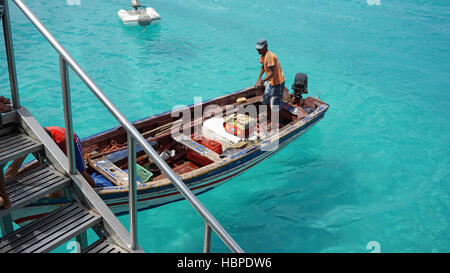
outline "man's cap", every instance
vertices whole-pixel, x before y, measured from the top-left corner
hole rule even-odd
[[[267,41],[265,39],[261,39],[257,41],[256,45],[256,49],[262,49],[266,44],[267,46]]]

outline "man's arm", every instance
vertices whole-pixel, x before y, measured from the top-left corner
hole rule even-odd
[[[264,73],[264,66],[262,65],[259,75],[257,82],[256,81],[255,87],[260,87],[262,85],[262,81],[261,78]]]
[[[268,80],[273,77],[273,66],[267,68],[269,68],[269,70],[266,74],[266,77],[263,79],[262,80],[263,82]]]

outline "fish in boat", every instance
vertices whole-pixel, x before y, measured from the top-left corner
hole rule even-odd
[[[219,186],[249,169],[277,152],[299,137],[324,117],[329,105],[318,98],[306,97],[302,106],[288,103],[289,91],[285,89],[284,99],[279,112],[279,129],[270,131],[262,126],[264,120],[260,112],[264,88],[249,87],[236,92],[188,106],[174,114],[178,109],[140,119],[132,123],[136,128],[191,190],[195,194],[201,194]],[[129,210],[128,196],[128,166],[127,133],[120,125],[113,128],[82,139],[81,144],[88,173],[95,179],[97,186],[95,190],[115,215],[127,214]],[[137,209],[143,210],[159,206],[184,198],[171,182],[158,168],[141,148],[136,146],[136,158],[138,179],[137,186]],[[64,196],[57,198],[44,197],[12,215],[15,222],[20,225],[43,215],[59,207],[68,200]],[[192,134],[178,133],[174,124],[180,124],[180,112],[188,113],[187,122],[183,122],[183,130],[191,129]],[[256,126],[254,120],[249,122],[252,118],[244,113],[256,109]],[[34,167],[35,163],[30,163],[20,171],[25,171]],[[205,114],[209,109],[213,109],[212,114]],[[202,113],[199,117],[194,114],[196,111]],[[238,119],[244,117],[240,124]],[[239,128],[245,132],[238,132]],[[225,129],[228,124],[231,128]]]

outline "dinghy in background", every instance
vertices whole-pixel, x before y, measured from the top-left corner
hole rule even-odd
[[[122,21],[124,25],[129,26],[146,26],[156,24],[161,21],[161,17],[159,13],[155,9],[150,7],[146,7],[140,4],[139,1],[133,0],[129,4],[134,8],[131,10],[126,10],[122,9],[118,11],[118,16]]]

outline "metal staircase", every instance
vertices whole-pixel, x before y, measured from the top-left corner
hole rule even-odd
[[[128,232],[106,206],[94,191],[88,191],[84,195],[82,188],[86,191],[90,186],[80,174],[71,176],[59,162],[68,162],[67,158],[27,110],[23,106],[18,110],[1,114],[2,120],[0,131],[0,155],[1,179],[0,183],[4,185],[3,203],[9,207],[0,207],[0,216],[3,236],[0,240],[0,253],[33,253],[48,252],[75,237],[79,245],[79,251],[88,253],[97,252],[115,253],[126,252],[142,252],[142,249],[131,250],[127,244],[129,240]],[[12,221],[12,215],[17,211],[45,196],[59,190],[63,190],[69,202],[60,208],[23,226],[14,231]],[[40,166],[7,181],[4,176],[4,166],[9,162],[29,154],[33,154],[38,160]],[[86,231],[92,228],[100,239],[91,245],[87,245],[87,238]]]
[[[11,0],[52,46],[59,56],[66,137],[67,141],[67,157],[58,147],[25,107],[21,106],[16,74],[14,53],[8,6],[8,0],[4,0],[5,7],[2,19],[12,100],[12,111],[0,114],[0,198],[0,221],[3,237],[0,242],[0,252],[47,252],[75,237],[79,247],[79,252],[93,253],[104,252],[112,253],[121,252],[144,252],[137,243],[137,193],[136,170],[136,145],[139,145],[168,178],[205,221],[203,252],[210,252],[211,231],[215,232],[231,251],[239,253],[245,252],[241,248],[184,183],[110,100],[25,4],[22,0]],[[72,114],[70,94],[69,67],[75,73],[115,118],[127,132],[128,144],[130,233],[127,231],[95,191],[76,169],[74,152]],[[46,195],[62,189],[69,202],[66,205],[43,217],[17,230],[13,230],[12,217],[14,213]],[[7,163],[31,153],[38,159],[40,167],[24,174],[9,181],[5,181],[3,170]],[[93,229],[100,239],[88,246],[86,230]]]

